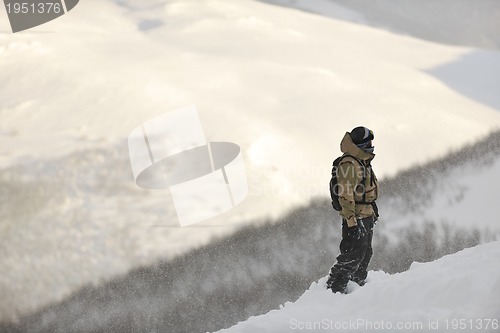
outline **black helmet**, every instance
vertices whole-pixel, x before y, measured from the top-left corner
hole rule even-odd
[[[351,138],[353,142],[356,146],[364,151],[369,153],[373,153],[374,149],[374,148],[371,141],[374,139],[374,135],[372,131],[365,127],[361,126],[353,129],[350,134]]]
[[[366,127],[360,126],[355,128],[349,133],[354,144],[359,145],[363,145],[370,141],[374,139],[374,135],[372,131]]]

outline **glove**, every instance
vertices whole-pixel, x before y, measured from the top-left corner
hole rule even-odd
[[[347,232],[348,237],[358,240],[366,236],[367,232],[367,231],[363,223],[359,220],[357,220],[357,225],[350,227],[348,227]]]

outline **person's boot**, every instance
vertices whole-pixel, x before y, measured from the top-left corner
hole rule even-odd
[[[347,294],[347,283],[346,285],[342,285],[337,283],[332,283],[328,285],[327,284],[327,289],[329,289],[333,292],[331,293],[336,293],[338,292],[342,294]]]
[[[364,286],[366,283],[367,274],[366,270],[359,270],[351,277],[351,281],[355,282],[356,283],[360,286]]]
[[[348,279],[344,278],[340,273],[334,274],[330,273],[330,275],[326,283],[327,287],[327,289],[331,289],[332,292],[335,293],[339,292],[343,294],[347,294],[347,287]]]

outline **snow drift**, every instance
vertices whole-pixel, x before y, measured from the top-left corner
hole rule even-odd
[[[313,284],[296,303],[287,303],[278,310],[274,310],[262,316],[253,317],[230,328],[219,331],[226,333],[241,333],[268,332],[273,333],[303,331],[370,331],[419,332],[452,330],[492,332],[499,329],[500,309],[500,266],[497,261],[500,254],[500,241],[461,251],[426,264],[414,263],[409,271],[392,275],[379,271],[370,271],[367,285],[362,288],[351,282],[349,286],[351,293],[346,295],[334,294],[325,289],[326,277]]]

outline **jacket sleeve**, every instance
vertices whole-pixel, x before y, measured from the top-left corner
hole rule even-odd
[[[346,162],[341,164],[337,170],[337,176],[339,187],[339,202],[342,208],[340,215],[347,220],[348,227],[355,226],[357,223],[355,219],[355,207],[354,190],[357,184],[357,179],[356,168],[352,162]]]

